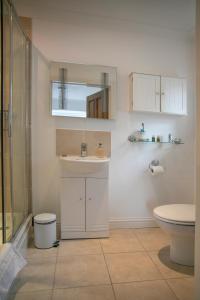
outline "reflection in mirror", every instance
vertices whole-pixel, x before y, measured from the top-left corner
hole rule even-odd
[[[51,63],[51,85],[52,107],[52,116],[62,116],[88,118],[109,119],[114,118],[114,103],[116,96],[116,69],[112,67],[94,66],[83,65],[64,63]]]

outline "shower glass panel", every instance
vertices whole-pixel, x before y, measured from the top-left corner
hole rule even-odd
[[[3,69],[2,76],[3,82],[2,86],[3,90],[2,99],[2,134],[2,138],[1,142],[3,151],[2,152],[2,162],[3,170],[2,168],[3,180],[3,194],[2,194],[4,202],[3,203],[3,223],[4,227],[3,236],[3,240],[4,242],[10,239],[12,235],[12,217],[11,194],[11,176],[10,149],[9,126],[8,126],[10,98],[10,88],[11,76],[10,69],[11,63],[10,59],[11,55],[11,11],[10,6],[7,1],[3,1],[2,4],[3,13],[2,16],[3,33],[2,46]]]
[[[20,22],[10,1],[4,0],[0,0],[0,63],[1,67],[0,78],[0,133],[0,191],[0,244],[11,241],[20,226],[28,215],[30,208],[31,187],[30,138],[30,54],[31,44],[25,35],[21,28]]]
[[[2,138],[0,138],[0,246],[2,245],[3,241],[3,224],[2,216],[3,218],[2,209],[3,202],[2,191],[2,185],[3,187],[2,180],[2,151]],[[2,125],[3,115],[2,102],[1,100],[0,107],[0,137],[2,137]],[[0,72],[0,95],[2,95],[2,89],[1,85],[2,79],[1,73],[3,72]],[[2,52],[1,46],[0,49],[0,67],[2,71],[2,62],[1,58]],[[2,39],[2,35],[1,24],[0,22],[0,40]],[[0,15],[2,15],[2,8],[0,5]],[[1,98],[2,100],[2,97]]]
[[[27,151],[26,139],[27,129],[26,110],[28,98],[27,71],[27,41],[18,23],[16,18],[13,18],[12,25],[12,55],[13,53],[12,62],[12,98],[11,105],[12,113],[11,144],[11,152],[12,174],[12,201],[13,223],[13,235],[15,233],[24,219],[28,214],[28,204],[27,159]]]

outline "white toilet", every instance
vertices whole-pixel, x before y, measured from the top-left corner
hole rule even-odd
[[[154,208],[154,215],[159,226],[165,231],[170,234],[171,238],[170,252],[170,256],[171,260],[179,264],[190,266],[194,266],[194,251],[195,229],[195,205],[191,204],[173,204],[169,205],[165,205]]]

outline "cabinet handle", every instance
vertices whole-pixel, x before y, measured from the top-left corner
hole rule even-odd
[[[80,198],[81,202],[83,199],[81,196]]]
[[[162,91],[161,95],[165,95],[164,91],[163,93]]]
[[[93,199],[91,198],[87,199],[90,201]]]

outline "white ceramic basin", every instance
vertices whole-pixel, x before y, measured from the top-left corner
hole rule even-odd
[[[101,158],[94,156],[80,157],[82,156],[60,156],[60,159],[63,164],[63,167],[68,171],[75,173],[82,173],[80,174],[88,173],[92,173],[99,172],[105,165],[109,163],[110,159],[110,158],[107,157]]]

